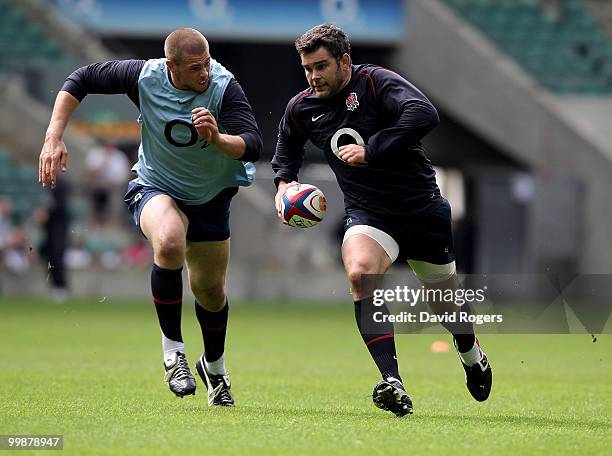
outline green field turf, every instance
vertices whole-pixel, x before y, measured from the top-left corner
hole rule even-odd
[[[81,300],[59,304],[33,300],[0,298],[0,328],[3,362],[0,371],[0,434],[64,434],[64,454],[204,454],[371,455],[410,454],[612,454],[612,337],[603,334],[594,344],[589,335],[534,336],[486,335],[481,337],[494,369],[494,388],[488,403],[473,402],[465,388],[463,371],[454,353],[430,353],[431,342],[448,337],[439,335],[397,336],[400,367],[415,407],[415,415],[399,419],[372,406],[370,392],[378,376],[355,328],[351,305],[327,306],[237,303],[232,306],[226,358],[238,406],[232,409],[208,408],[201,382],[196,396],[180,399],[171,394],[162,380],[160,337],[152,304],[144,302]],[[183,330],[189,360],[192,365],[201,351],[201,339],[191,303],[184,305]]]

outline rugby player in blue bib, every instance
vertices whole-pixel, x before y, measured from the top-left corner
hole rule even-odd
[[[181,331],[182,291],[182,264],[187,265],[190,287],[196,299],[195,310],[202,332],[205,350],[194,366],[208,389],[208,405],[233,406],[234,400],[224,360],[224,350],[228,312],[225,284],[230,244],[229,218],[230,202],[240,186],[250,186],[256,170],[251,162],[258,160],[262,147],[262,139],[250,105],[241,87],[232,74],[211,57],[208,42],[201,33],[193,29],[182,28],[174,31],[166,39],[164,45],[165,58],[146,60],[121,60],[95,63],[76,70],[67,79],[57,97],[39,161],[39,180],[41,184],[55,186],[58,171],[67,169],[67,150],[62,138],[70,117],[87,94],[126,94],[140,110],[141,140],[137,162],[132,169],[136,176],[128,185],[125,202],[133,215],[134,221],[153,248],[154,260],[151,276],[151,290],[161,329],[165,379],[171,391],[180,397],[195,394],[196,383],[187,363]]]

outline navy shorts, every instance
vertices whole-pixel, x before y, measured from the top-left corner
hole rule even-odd
[[[367,225],[378,229],[391,236],[399,246],[399,254],[397,259],[402,261],[415,260],[441,265],[451,263],[455,259],[450,205],[446,199],[441,198],[440,204],[433,209],[421,214],[409,216],[375,214],[369,211],[357,208],[347,209],[345,214],[344,233],[353,226],[360,225]]]
[[[238,187],[231,187],[223,190],[210,201],[200,205],[188,205],[178,200],[173,198],[179,208],[187,217],[189,222],[186,239],[191,242],[222,241],[230,238],[229,220],[231,199],[238,193]],[[133,180],[128,185],[127,191],[124,197],[124,201],[132,214],[135,223],[140,229],[140,215],[146,203],[154,196],[160,194],[168,195],[164,191],[151,186],[144,186]]]

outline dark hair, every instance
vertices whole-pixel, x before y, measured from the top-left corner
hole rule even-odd
[[[350,55],[350,43],[347,35],[342,29],[331,23],[326,23],[314,27],[306,32],[295,41],[295,47],[299,54],[314,52],[321,47],[325,47],[338,62],[345,53]]]

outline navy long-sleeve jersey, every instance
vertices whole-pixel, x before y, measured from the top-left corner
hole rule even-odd
[[[80,101],[88,94],[126,94],[136,106],[140,108],[138,88],[139,75],[147,60],[114,60],[91,64],[76,70],[67,78],[61,90],[68,92]],[[226,89],[223,97],[218,120],[228,134],[241,136],[246,144],[245,152],[239,160],[253,162],[258,160],[262,147],[262,139],[254,116],[249,103],[240,85],[236,80],[232,79]]]
[[[309,138],[314,145],[322,149],[344,195],[346,209],[360,208],[381,214],[413,215],[437,206],[441,198],[434,171],[420,140],[439,123],[438,115],[433,105],[420,90],[396,73],[374,65],[352,65],[351,79],[338,95],[328,98],[318,98],[310,87],[291,99],[280,122],[277,146],[272,162],[276,185],[281,180],[288,182],[296,180],[303,161],[305,143]],[[351,166],[337,156],[338,147],[349,143],[364,144],[368,164]]]

